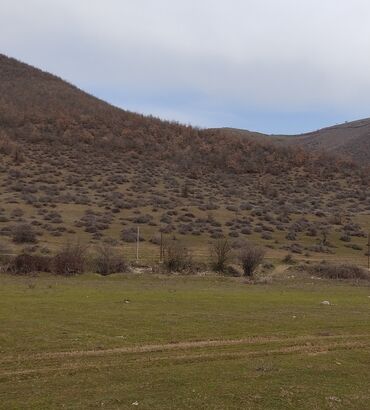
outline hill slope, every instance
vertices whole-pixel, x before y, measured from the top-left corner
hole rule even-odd
[[[328,152],[345,156],[351,158],[360,163],[366,165],[370,165],[370,118],[356,121],[330,127],[313,132],[293,137],[287,137],[288,139],[292,138],[292,143],[314,151],[322,150]]]
[[[261,142],[258,133],[249,133],[253,138],[243,139],[243,133],[211,130],[200,130],[121,110],[87,94],[57,77],[0,54],[0,126],[11,138],[27,143],[35,141],[69,144],[83,143],[97,149],[118,149],[124,152],[133,151],[137,155],[146,154],[158,160],[165,160],[177,166],[182,165],[186,168],[198,169],[203,168],[213,168],[240,173],[245,172],[279,172],[289,169],[293,166],[301,166],[316,158],[297,151],[274,147],[266,141]],[[269,160],[268,168],[265,164]]]
[[[0,241],[3,251],[19,251],[26,245],[31,252],[52,252],[67,241],[79,239],[82,243],[96,245],[102,242],[113,244],[130,256],[137,224],[141,226],[143,258],[158,258],[158,235],[160,231],[170,239],[179,240],[193,249],[197,258],[207,260],[209,240],[225,236],[236,242],[247,239],[264,244],[274,256],[291,250],[300,254],[307,252],[330,254],[337,251],[347,255],[363,255],[364,237],[369,218],[368,174],[350,162],[320,154],[310,154],[298,147],[278,146],[253,134],[254,138],[246,138],[238,133],[225,130],[201,130],[121,110],[95,98],[54,76],[4,56],[0,56]],[[338,242],[341,236],[350,241],[354,238],[356,249],[344,241]]]
[[[226,132],[230,135],[238,135],[249,140],[260,142],[265,142],[294,147],[300,147],[311,152],[317,153],[324,152],[337,156],[339,155],[349,159],[363,166],[369,166],[370,162],[370,118],[360,120],[321,129],[313,132],[297,135],[268,135],[244,130],[228,128],[218,129],[222,132]]]

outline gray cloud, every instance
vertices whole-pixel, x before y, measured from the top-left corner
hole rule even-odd
[[[259,111],[287,113],[323,111],[362,116],[364,109],[370,109],[370,2],[366,0],[191,0],[184,1],[156,0],[54,0],[1,0],[0,27],[0,51],[6,53],[58,74],[86,89],[104,96],[113,102],[143,111],[154,110],[157,115],[173,116],[205,125],[213,125],[216,116],[228,109],[236,111],[248,118],[248,113]],[[233,118],[232,114],[226,113],[224,118]]]

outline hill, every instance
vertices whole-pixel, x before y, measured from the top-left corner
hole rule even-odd
[[[254,141],[274,143],[278,145],[285,145],[293,147],[299,147],[311,152],[318,153],[323,152],[349,159],[363,166],[369,166],[370,162],[370,118],[369,118],[324,128],[313,132],[297,135],[269,135],[253,132],[246,130],[227,128],[220,129],[221,132],[225,132],[231,135],[238,135],[244,138]]]
[[[121,110],[91,96],[59,78],[5,56],[0,57],[0,230],[3,252],[18,252],[26,247],[29,252],[51,253],[67,241],[77,240],[95,246],[103,242],[116,246],[129,256],[133,253],[136,225],[141,227],[143,258],[158,258],[158,236],[161,231],[168,239],[180,241],[193,249],[196,258],[207,260],[209,241],[225,235],[236,245],[246,239],[261,243],[269,249],[272,257],[293,251],[299,254],[326,255],[340,253],[345,256],[364,258],[365,231],[369,226],[369,212],[368,173],[349,160],[317,152],[307,152],[302,148],[276,144],[253,133],[246,139],[242,133],[228,130],[202,130]]]
[[[193,170],[201,168],[210,168],[239,173],[254,171],[259,172],[270,172],[272,167],[276,172],[284,171],[294,166],[301,166],[317,158],[295,150],[277,148],[265,141],[261,142],[258,137],[262,134],[247,132],[250,137],[246,142],[243,131],[230,133],[224,130],[220,133],[214,130],[200,130],[121,110],[87,94],[59,78],[0,54],[0,115],[1,127],[12,139],[26,143],[38,141],[59,144],[82,144],[90,146],[98,151],[112,148],[121,150],[125,153],[131,151],[138,155],[149,154],[157,159],[168,161],[178,166],[182,165]],[[268,170],[265,163],[268,158],[270,162]]]
[[[364,119],[347,123],[326,128],[313,132],[293,137],[286,137],[292,143],[313,151],[324,151],[350,158],[361,164],[366,165],[370,165],[370,119]]]

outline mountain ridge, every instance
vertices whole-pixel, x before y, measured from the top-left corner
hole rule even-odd
[[[218,169],[229,172],[239,173],[250,172],[281,172],[292,167],[298,167],[322,160],[319,156],[313,156],[301,152],[299,147],[289,151],[284,147],[278,147],[255,138],[247,140],[240,135],[229,136],[227,132],[219,132],[214,130],[200,129],[126,111],[96,98],[55,76],[5,56],[0,56],[0,124],[2,131],[8,133],[12,139],[27,142],[41,140],[56,144],[75,144],[80,143],[112,151],[132,152],[139,156],[144,154],[159,161],[165,160],[175,166],[190,169],[195,173]]]
[[[9,57],[0,54],[0,116],[2,128],[14,129],[28,123],[38,124],[39,130],[33,133],[40,132],[41,125],[46,122],[50,123],[54,121],[53,126],[58,130],[59,134],[70,133],[76,128],[76,124],[80,124],[85,138],[95,140],[98,134],[104,134],[104,138],[112,139],[112,134],[116,137],[121,135],[124,129],[147,132],[148,128],[160,128],[161,132],[157,132],[156,138],[160,140],[164,129],[166,134],[193,134],[201,138],[213,138],[215,133],[221,139],[226,150],[227,149],[226,138],[231,135],[242,141],[245,137],[253,143],[272,143],[278,146],[290,146],[294,148],[302,148],[307,151],[317,153],[328,153],[352,160],[366,166],[370,163],[370,119],[357,120],[343,124],[335,125],[311,132],[295,135],[269,135],[257,132],[227,127],[215,129],[199,129],[189,126],[182,125],[174,121],[167,121],[131,112],[115,106],[89,94],[59,77],[36,68]],[[63,125],[63,120],[68,126]]]
[[[370,162],[370,118],[363,118],[365,119],[356,120],[326,127],[313,131],[300,134],[285,135],[283,134],[267,134],[246,130],[230,128],[219,128],[230,133],[236,133],[247,138],[271,142],[277,144],[282,144],[290,146],[302,147],[303,149],[314,152],[324,152],[349,158],[362,165],[369,166]]]

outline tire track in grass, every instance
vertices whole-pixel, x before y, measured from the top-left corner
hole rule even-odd
[[[252,337],[237,339],[189,341],[174,343],[139,345],[136,346],[94,350],[81,350],[58,352],[48,352],[27,356],[27,359],[33,358],[38,359],[49,359],[65,357],[100,356],[120,354],[145,353],[166,351],[173,350],[185,350],[197,348],[212,347],[224,347],[242,345],[247,345],[271,343],[307,342],[324,340],[369,338],[370,334],[357,334],[353,335],[336,335],[320,336],[314,335],[291,337],[281,338],[272,336],[270,337]]]
[[[213,361],[218,360],[231,360],[247,358],[256,358],[270,356],[293,355],[305,354],[312,355],[320,354],[343,350],[363,349],[370,348],[370,343],[366,343],[358,341],[350,342],[335,342],[318,346],[306,345],[299,345],[287,346],[276,349],[258,350],[245,352],[241,351],[237,352],[223,352],[219,353],[215,352],[209,353],[189,353],[176,356],[170,355],[161,356],[148,359],[143,357],[136,358],[130,363],[152,363],[162,361],[185,362]],[[115,362],[111,363],[97,363],[93,364],[85,363],[70,363],[54,367],[47,367],[4,371],[0,372],[0,377],[13,377],[54,372],[63,372],[85,370],[100,370],[107,368],[122,367],[122,363]],[[137,353],[150,353],[150,351],[142,351]]]
[[[192,341],[173,343],[144,345],[96,350],[81,350],[57,352],[46,352],[27,355],[17,355],[4,357],[0,358],[0,364],[12,364],[17,363],[18,365],[23,361],[38,361],[81,358],[86,357],[99,357],[119,355],[127,355],[151,353],[157,353],[173,351],[187,351],[195,349],[208,348],[217,348],[237,346],[261,346],[265,344],[272,343],[291,344],[289,345],[297,346],[310,343],[308,346],[322,341],[329,342],[343,341],[350,342],[358,341],[364,338],[369,341],[369,334],[358,334],[350,335],[343,334],[339,335],[329,335],[325,336],[311,335],[292,337],[253,337],[238,339],[214,340]]]

